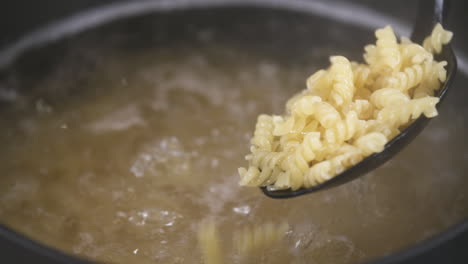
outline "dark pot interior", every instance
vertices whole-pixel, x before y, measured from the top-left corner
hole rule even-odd
[[[34,115],[38,122],[81,122],[87,118],[73,115],[74,109],[84,109],[79,100],[98,101],[108,94],[117,95],[127,81],[135,92],[156,87],[156,82],[144,82],[137,79],[154,73],[139,74],[147,67],[164,68],[173,56],[179,63],[186,63],[185,58],[207,53],[208,66],[234,84],[226,89],[236,89],[236,83],[244,89],[260,100],[271,84],[272,94],[249,115],[238,115],[240,126],[253,127],[254,117],[261,112],[281,111],[285,99],[301,89],[308,74],[328,66],[328,56],[339,54],[361,62],[363,45],[374,42],[372,30],[388,22],[395,22],[398,30],[408,33],[410,29],[401,20],[364,13],[359,9],[348,9],[354,5],[333,1],[330,6],[310,1],[266,1],[217,4],[196,4],[204,2],[162,4],[146,2],[134,3],[124,1],[50,27],[38,34],[5,44],[6,49],[0,49],[0,84],[4,96],[0,98],[0,123],[4,132],[0,133],[0,144],[8,146],[1,152],[5,165],[0,166],[9,182],[0,189],[3,204],[0,210],[0,246],[5,249],[8,258],[14,258],[16,263],[82,263],[80,259],[69,255],[76,254],[93,258],[89,252],[68,250],[64,254],[56,234],[62,232],[59,225],[51,240],[44,243],[60,250],[38,244],[51,229],[40,230],[40,225],[22,228],[30,219],[41,219],[30,207],[61,196],[39,194],[45,190],[57,190],[48,187],[46,182],[61,182],[62,174],[70,174],[69,168],[50,165],[58,171],[37,177],[52,178],[42,184],[36,195],[7,206],[5,197],[24,167],[31,173],[43,162],[23,161],[20,154],[32,152],[31,158],[43,152],[33,150],[26,152],[20,148],[44,148],[46,141],[55,142],[61,141],[65,148],[76,148],[80,145],[95,145],[98,150],[95,158],[110,162],[111,167],[119,167],[117,158],[112,153],[126,150],[124,145],[137,145],[146,140],[153,140],[150,133],[133,134],[134,139],[112,135],[81,141],[82,132],[60,138],[60,134],[44,129],[39,137],[22,131],[22,120]],[[268,200],[258,190],[241,193],[246,203],[274,219],[291,219],[294,232],[299,233],[298,226],[310,219],[313,227],[305,230],[325,239],[349,239],[353,250],[343,252],[350,255],[348,263],[371,261],[377,263],[462,263],[468,257],[463,248],[468,242],[468,196],[466,192],[468,181],[464,176],[468,166],[467,143],[464,137],[468,130],[466,97],[467,93],[463,86],[467,80],[463,49],[457,49],[461,69],[437,119],[433,121],[422,135],[391,162],[362,179],[336,189],[287,202]],[[247,91],[256,87],[244,82],[235,83],[231,77],[249,64],[260,65],[255,74],[268,74],[272,64],[281,74],[279,87],[259,76],[256,85],[263,86],[257,94]],[[39,159],[46,163],[53,159],[68,165],[72,152],[51,146],[50,158]],[[84,193],[62,192],[64,203],[57,202],[57,208],[79,201]],[[321,258],[317,250],[295,259],[301,263],[325,263],[306,260]],[[324,254],[336,254],[336,262],[344,260],[342,248],[322,247]],[[180,137],[188,137],[198,129],[195,122],[192,127],[173,132]],[[87,228],[73,221],[77,226],[63,241],[71,240]],[[55,119],[42,118],[36,111],[48,112],[47,107],[52,107]],[[239,157],[235,162],[219,173],[233,175]],[[145,108],[144,113],[157,125],[155,113]],[[168,257],[152,260],[161,263],[176,261]],[[451,19],[454,29],[458,29],[463,21]],[[198,194],[190,189],[174,189],[176,194],[185,192]],[[194,244],[180,249],[197,252]],[[100,176],[112,179],[113,169]],[[228,200],[222,207],[238,205]],[[317,208],[323,210],[316,214],[306,212]],[[339,7],[343,9],[337,12],[323,11]],[[125,105],[125,97],[114,100]],[[106,261],[105,257],[97,254],[96,259]],[[78,110],[79,115],[86,115],[86,110]],[[193,114],[187,111],[176,117]],[[194,117],[201,110],[194,108]],[[456,38],[464,33],[455,31]],[[461,46],[462,37],[455,46]],[[22,145],[10,142],[27,142]]]

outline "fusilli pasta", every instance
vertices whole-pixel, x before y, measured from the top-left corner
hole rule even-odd
[[[250,228],[246,227],[238,232],[235,233],[233,237],[234,245],[235,249],[241,256],[245,256],[255,251],[264,250],[276,243],[280,241],[280,239],[284,237],[289,229],[289,225],[286,223],[278,224],[280,225],[269,222],[264,224]]]
[[[273,246],[279,243],[289,230],[289,225],[285,222],[278,224],[267,222],[263,224],[249,227],[245,227],[232,234],[229,234],[232,239],[232,243],[223,242],[228,245],[224,247],[224,250],[233,250],[244,260],[244,258],[259,255],[260,252],[264,252]],[[220,264],[227,263],[223,257],[223,250],[219,232],[219,226],[218,228],[213,220],[206,220],[201,222],[198,228],[198,243],[204,264]]]
[[[453,36],[453,33],[449,31],[444,30],[442,26],[438,23],[434,28],[430,36],[425,39],[423,43],[423,47],[428,51],[432,53],[440,53],[442,49],[442,46],[449,43]]]
[[[241,185],[256,186],[271,186],[278,189],[290,188],[294,190],[303,187],[314,186],[328,180],[372,154],[383,150],[387,142],[400,133],[400,128],[422,115],[430,118],[437,115],[436,105],[440,100],[433,94],[446,79],[446,61],[435,61],[434,53],[438,53],[452,38],[452,33],[443,29],[441,25],[436,25],[431,35],[424,42],[424,47],[403,37],[399,44],[392,28],[388,26],[376,31],[376,45],[366,45],[364,56],[365,64],[350,61],[342,56],[331,56],[330,67],[312,74],[307,80],[307,89],[292,97],[286,104],[285,114],[281,116],[259,116],[252,142],[251,154],[245,156],[249,163],[248,169],[240,167]]]
[[[202,222],[198,230],[198,242],[203,259],[205,264],[223,264],[222,252],[220,244],[220,240],[216,226],[213,221],[206,221]]]

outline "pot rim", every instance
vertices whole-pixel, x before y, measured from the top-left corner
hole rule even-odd
[[[279,0],[200,0],[196,1],[176,0],[161,0],[159,1],[134,1],[108,5],[89,9],[63,19],[57,23],[50,24],[15,41],[13,45],[0,49],[0,70],[8,67],[20,56],[26,51],[39,46],[43,46],[60,39],[119,19],[146,14],[158,11],[168,12],[178,10],[214,8],[225,7],[243,7],[270,8],[282,10],[287,10],[336,19],[348,19],[347,15],[343,18],[343,13],[335,10],[344,7],[354,14],[351,21],[347,21],[359,26],[371,29],[388,24],[393,24],[395,31],[408,36],[409,26],[399,21],[356,4],[342,3],[333,3],[322,1],[292,0],[285,1]],[[363,263],[370,264],[384,264],[399,263],[427,253],[431,250],[460,236],[468,233],[468,217],[463,220],[430,237],[385,256],[375,258]],[[24,254],[33,253],[49,261],[57,261],[57,263],[86,264],[93,263],[93,260],[86,259],[59,250],[41,243],[8,227],[0,222],[0,240],[4,239],[14,245],[16,249],[27,250]],[[356,10],[363,14],[370,11],[371,15],[355,16]],[[370,25],[368,21],[375,22]]]
[[[415,245],[406,247],[386,256],[374,258],[362,263],[367,264],[389,264],[400,263],[422,255],[464,234],[468,233],[468,219],[466,219],[460,223],[456,224],[441,232],[419,242]],[[9,242],[11,242],[19,249],[27,250],[45,259],[56,261],[59,263],[80,264],[87,264],[94,263],[93,260],[88,259],[63,252],[55,248],[45,245],[30,238],[0,223],[0,239],[5,239]]]

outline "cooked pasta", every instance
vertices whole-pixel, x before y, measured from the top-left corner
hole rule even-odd
[[[346,103],[351,102],[355,91],[353,80],[353,74],[351,64],[345,57],[341,56],[334,56],[330,58],[331,63],[330,72],[332,83],[332,89],[330,93],[331,100],[336,106],[340,106]]]
[[[355,112],[358,116],[358,118],[362,120],[366,120],[371,118],[375,108],[368,100],[364,99],[356,99],[355,101],[348,104],[343,107],[343,112],[345,115],[349,112],[351,111]]]
[[[203,259],[205,264],[223,264],[222,252],[220,244],[220,241],[217,228],[213,221],[206,221],[200,224],[198,231],[198,242]]]
[[[381,71],[386,72],[390,70],[398,70],[401,65],[401,55],[399,50],[399,46],[395,35],[392,28],[389,26],[384,27],[386,28],[376,30],[375,34],[377,38],[376,45],[370,45],[366,47],[366,53],[364,57],[370,66],[372,68],[376,71]]]
[[[363,120],[359,120],[356,112],[351,111],[346,114],[345,119],[338,122],[336,122],[334,126],[330,128],[325,130],[324,136],[324,140],[329,144],[341,145],[344,142],[349,140],[353,138],[359,128],[361,128]]]
[[[374,106],[379,109],[389,106],[394,105],[405,103],[409,101],[410,100],[409,96],[400,91],[401,90],[390,88],[385,88],[377,90],[370,95],[370,100],[373,105]]]
[[[400,46],[400,51],[403,59],[402,64],[405,67],[409,66],[409,65],[421,63],[426,60],[432,60],[433,56],[433,54],[425,49],[421,46],[417,44],[413,43],[409,40],[405,40],[402,39],[402,43]],[[403,41],[405,42],[404,44]]]
[[[425,76],[425,72],[423,67],[418,64],[414,64],[414,65],[407,67],[402,71],[397,72],[393,74],[393,75],[386,79],[385,87],[389,87],[397,89],[401,91],[406,91],[419,85]]]
[[[423,43],[423,47],[428,51],[432,53],[440,53],[442,49],[442,46],[449,43],[453,35],[453,33],[449,31],[444,30],[442,26],[438,23],[434,28],[430,36],[425,39]]]
[[[252,144],[255,149],[263,151],[272,151],[273,135],[273,118],[267,115],[260,115],[257,122],[256,127],[252,141]]]
[[[248,169],[240,167],[241,185],[256,186],[270,186],[277,189],[290,188],[294,190],[319,184],[332,178],[371,154],[381,152],[384,148],[386,143],[398,134],[403,126],[423,115],[429,118],[437,115],[436,105],[440,100],[433,94],[446,79],[446,61],[436,61],[433,54],[441,52],[442,46],[449,43],[452,37],[452,33],[443,29],[441,25],[437,24],[422,46],[402,37],[400,44],[390,26],[376,30],[376,44],[365,46],[364,63],[351,62],[343,56],[331,56],[330,67],[325,70],[319,70],[307,79],[307,89],[292,97],[286,104],[286,113],[281,116],[260,115],[256,127],[252,141],[251,154],[245,156],[249,163]]]
[[[434,106],[439,102],[439,98],[435,97],[431,97],[427,96],[422,98],[414,99],[402,104],[391,105],[380,110],[377,114],[376,120],[382,123],[385,123],[395,127],[399,127],[408,123],[411,119],[415,119],[423,114],[427,117],[433,117],[437,115],[437,110]]]
[[[263,224],[255,226],[242,228],[231,234],[229,234],[232,239],[232,250],[237,253],[242,258],[256,256],[260,255],[258,253],[264,252],[279,242],[286,235],[289,230],[289,225],[285,222],[279,224],[275,224],[271,222],[268,222]],[[204,264],[220,264],[227,263],[223,257],[223,251],[221,247],[221,241],[219,233],[219,229],[214,222],[210,220],[211,221],[203,221],[198,228],[198,245]],[[228,245],[224,250],[231,250],[231,249]]]
[[[280,225],[269,222],[259,226],[251,227],[252,228],[246,227],[238,232],[234,233],[233,240],[234,247],[240,256],[246,256],[256,251],[264,250],[270,247],[274,244],[279,242],[286,234],[289,229],[289,225],[286,223],[278,224]]]
[[[368,65],[363,64],[359,64],[355,62],[351,63],[352,68],[354,84],[355,87],[360,87],[364,92],[368,91],[366,86],[370,84],[370,73],[371,71]],[[363,97],[367,97],[364,94]]]

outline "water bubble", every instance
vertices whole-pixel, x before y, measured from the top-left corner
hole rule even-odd
[[[52,112],[53,110],[53,108],[42,99],[40,99],[36,101],[36,111],[41,114],[48,114]]]
[[[238,214],[246,215],[250,213],[251,209],[251,207],[247,205],[242,205],[244,206],[235,207],[234,206],[233,211]]]

